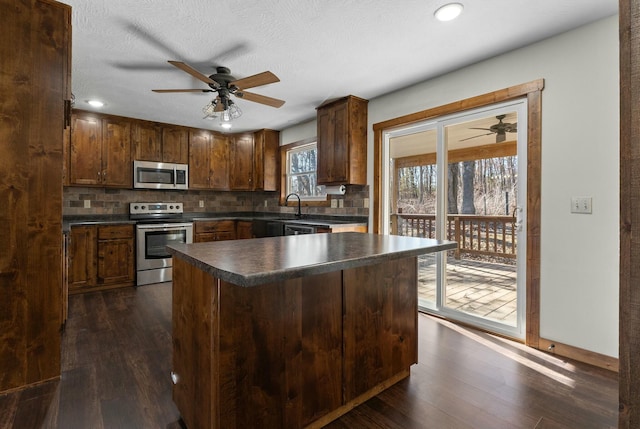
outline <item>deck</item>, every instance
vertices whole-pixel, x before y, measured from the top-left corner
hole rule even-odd
[[[447,297],[445,303],[447,307],[478,316],[498,321],[512,326],[516,326],[516,265],[494,263],[470,259],[461,259],[447,258]],[[435,302],[435,287],[436,281],[435,258],[432,256],[420,257],[418,281],[418,295],[420,300]]]

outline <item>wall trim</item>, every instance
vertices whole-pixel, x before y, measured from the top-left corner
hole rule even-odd
[[[619,359],[584,349],[543,338],[540,338],[539,343],[539,350],[558,356],[568,358],[612,371],[618,373],[619,371]]]

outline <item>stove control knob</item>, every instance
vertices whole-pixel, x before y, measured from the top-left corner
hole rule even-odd
[[[169,208],[172,209],[175,207],[172,205],[170,205]]]
[[[143,210],[147,207],[143,205],[144,206],[141,206],[142,211]]]
[[[134,207],[134,210],[138,210],[138,206],[136,204]]]

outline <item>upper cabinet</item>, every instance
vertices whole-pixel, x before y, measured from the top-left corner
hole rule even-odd
[[[317,108],[317,184],[355,184],[366,185],[367,145],[367,107],[368,101],[354,96],[349,96],[327,102]]]
[[[253,153],[254,161],[254,190],[275,191],[279,190],[280,178],[279,131],[264,129],[254,133],[254,149]]]
[[[87,112],[74,112],[72,117],[68,172],[69,184],[75,185],[132,188],[132,173],[130,153],[131,123],[125,118],[103,115]]]
[[[189,189],[228,190],[229,184],[229,142],[228,137],[220,134],[204,130],[191,130],[189,134]]]
[[[188,143],[189,133],[187,128],[177,126],[163,125],[154,122],[134,120],[132,130],[132,156],[133,160],[138,160],[187,164],[188,162]]]

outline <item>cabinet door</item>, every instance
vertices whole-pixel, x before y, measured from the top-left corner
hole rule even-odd
[[[352,144],[349,140],[349,119],[348,102],[336,104],[333,110],[332,117],[333,139],[333,149],[331,152],[332,159],[330,181],[340,183],[347,183],[349,178],[348,175],[349,161],[349,144]]]
[[[162,136],[160,127],[156,123],[141,121],[135,121],[133,127],[132,156],[134,160],[156,161],[161,162],[162,160]]]
[[[252,222],[250,221],[239,221],[237,222],[236,231],[236,239],[248,239],[253,238],[252,226]]]
[[[279,132],[272,130],[262,130],[254,133],[254,190],[275,191],[279,190],[280,182],[280,165],[279,142]]]
[[[102,174],[101,157],[102,135],[102,123],[100,118],[96,116],[85,114],[74,114],[72,119],[71,134],[71,144],[69,170],[69,183],[76,185],[97,185],[102,183],[101,174]]]
[[[71,293],[79,291],[86,288],[90,288],[96,286],[96,267],[97,245],[96,226],[80,226],[78,227],[72,227],[70,233],[68,252],[69,252],[68,272],[69,292]]]
[[[332,111],[328,108],[318,109],[317,120],[317,183],[319,184],[332,182],[333,149],[332,146],[334,131],[332,121]]]
[[[167,162],[184,164],[188,164],[188,130],[184,128],[163,127],[162,132],[162,161]]]
[[[202,131],[194,131],[189,133],[189,188],[194,189],[209,189],[210,168],[211,133]]]
[[[249,134],[247,135],[234,136],[232,146],[231,144],[230,159],[231,172],[230,177],[230,188],[233,190],[253,190],[253,144],[253,135]]]
[[[217,190],[229,190],[229,138],[225,136],[217,134],[214,134],[213,136],[210,154],[211,158],[211,175],[210,188]]]
[[[132,165],[130,156],[131,150],[131,125],[129,121],[123,119],[113,118],[104,118],[102,124],[102,181],[105,186],[109,186],[125,188],[132,188]]]
[[[133,283],[135,276],[134,258],[133,255],[134,250],[133,239],[121,238],[123,239],[103,240],[98,240],[97,249],[98,258],[97,259],[97,283],[100,285]]]

